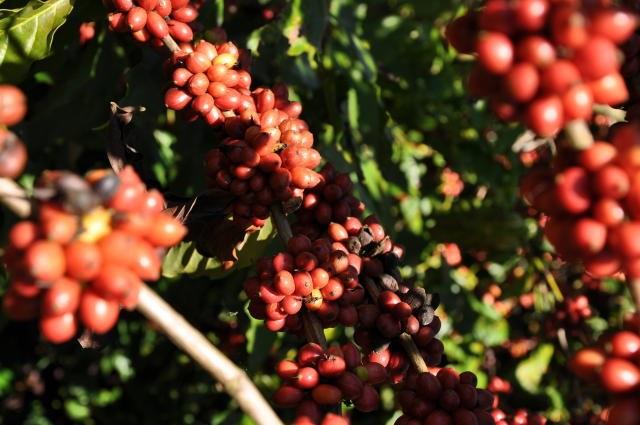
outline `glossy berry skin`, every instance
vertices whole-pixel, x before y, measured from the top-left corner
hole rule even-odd
[[[34,243],[26,250],[25,257],[25,264],[29,272],[35,279],[47,282],[52,282],[63,276],[66,262],[64,252],[59,244],[55,242],[41,240]]]
[[[538,90],[540,82],[540,78],[537,70],[531,63],[523,62],[513,66],[506,75],[504,83],[509,96],[514,100],[518,102],[528,102],[535,96]]]
[[[528,126],[537,134],[548,137],[556,134],[562,127],[564,120],[562,101],[558,96],[546,96],[533,101],[528,107],[526,114],[526,121]]]
[[[69,313],[73,313],[78,307],[82,288],[78,282],[67,278],[62,278],[57,281],[48,289],[43,297],[41,307],[43,316],[60,316]]]
[[[26,148],[23,142],[13,133],[7,130],[0,129],[0,177],[5,177],[15,179],[21,175],[26,165],[28,156]]]
[[[73,338],[77,331],[77,325],[75,315],[70,312],[57,316],[45,316],[40,319],[39,326],[41,334],[47,341],[58,344],[66,342]]]
[[[602,366],[601,377],[604,388],[608,391],[614,393],[625,393],[637,389],[640,384],[640,369],[632,363],[621,359],[617,359],[608,359]]]
[[[504,34],[497,33],[488,33],[480,37],[475,48],[478,54],[478,59],[485,69],[494,74],[504,74],[508,72],[513,64],[514,56],[514,50],[510,40]]]
[[[78,312],[80,320],[87,329],[99,334],[105,333],[112,329],[116,322],[119,314],[119,307],[117,302],[103,298],[92,291],[84,291],[81,298]]]
[[[22,91],[15,86],[6,84],[0,84],[0,124],[3,124],[7,126],[12,126],[22,121],[26,114],[27,110],[26,98]]]
[[[95,244],[79,241],[74,241],[67,245],[65,249],[65,253],[67,272],[69,276],[80,281],[87,281],[96,277],[100,271],[102,264],[102,255],[99,249]]]

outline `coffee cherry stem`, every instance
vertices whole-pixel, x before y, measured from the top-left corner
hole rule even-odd
[[[569,353],[569,347],[566,330],[564,327],[560,327],[557,331],[557,338],[560,346],[565,353]]]
[[[572,148],[576,150],[584,150],[589,148],[594,143],[593,136],[586,121],[582,120],[574,120],[567,123],[564,128],[567,141]]]
[[[316,315],[306,309],[305,308],[302,312],[303,327],[305,335],[305,339],[309,342],[315,343],[319,345],[326,350],[328,345],[326,339],[321,322]]]
[[[278,234],[285,245],[286,245],[291,237],[293,237],[293,233],[290,224],[287,219],[280,205],[274,205],[272,208],[272,217],[277,230]]]
[[[410,335],[405,332],[399,336],[401,344],[415,369],[419,373],[428,372],[428,367],[413,339]],[[379,289],[373,280],[369,279],[366,279],[363,284],[367,292],[372,300],[378,300],[380,293]]]
[[[640,279],[636,278],[633,278],[628,281],[630,291],[634,301],[635,307],[637,313],[640,313]]]
[[[426,363],[420,352],[417,347],[413,339],[410,335],[405,332],[400,335],[399,339],[404,349],[412,364],[418,373],[428,372],[428,368]]]
[[[176,42],[171,36],[171,35],[167,34],[166,36],[162,38],[162,41],[171,53],[174,53],[180,51],[180,47],[179,46]]]
[[[0,202],[19,217],[24,218],[28,217],[31,213],[31,204],[23,188],[13,180],[8,178],[0,178]]]
[[[597,114],[606,116],[613,123],[625,121],[626,117],[626,111],[621,109],[615,108],[611,106],[603,104],[594,104],[593,109],[594,113]]]
[[[192,326],[177,312],[156,293],[144,284],[140,290],[137,308],[145,317],[159,327],[174,343],[212,376],[222,384],[228,394],[236,400],[245,413],[259,425],[282,425],[282,422],[248,376],[211,343],[208,339]]]

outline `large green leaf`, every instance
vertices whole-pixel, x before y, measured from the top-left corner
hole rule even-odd
[[[204,276],[216,279],[221,278],[238,269],[247,267],[253,264],[261,256],[270,240],[273,238],[273,228],[269,219],[261,230],[247,235],[244,242],[237,251],[238,260],[232,268],[224,270],[222,261],[217,258],[211,258],[201,255],[197,250],[194,242],[184,242],[170,249],[163,262],[162,272],[164,277],[171,278],[175,278],[182,275],[200,276]]]
[[[73,7],[74,0],[50,0],[46,1],[32,0],[22,9],[6,11],[1,15],[0,22],[0,81],[9,81],[14,82],[20,80],[33,62],[44,58],[50,54],[53,36],[56,31],[65,21]]]
[[[515,371],[516,378],[517,378],[520,385],[527,391],[534,394],[540,392],[540,383],[548,368],[554,352],[554,347],[551,343],[546,343],[541,345],[527,358],[519,363]]]

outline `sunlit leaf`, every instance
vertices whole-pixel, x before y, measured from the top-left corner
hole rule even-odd
[[[73,7],[74,0],[50,0],[46,1],[32,0],[21,10],[10,12],[0,20],[0,81],[18,81],[23,78],[24,74],[33,62],[44,58],[50,54],[53,38],[56,31],[65,21]]]

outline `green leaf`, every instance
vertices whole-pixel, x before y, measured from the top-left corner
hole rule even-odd
[[[224,0],[215,0],[214,3],[216,11],[216,23],[218,26],[222,26],[224,22]]]
[[[520,385],[527,391],[534,394],[539,393],[540,391],[539,385],[548,368],[554,352],[554,345],[547,343],[541,345],[535,350],[524,360],[520,362],[516,368],[515,374]]]
[[[46,1],[32,0],[23,8],[0,19],[0,81],[20,81],[33,62],[44,58],[50,54],[53,37],[56,31],[65,21],[73,7],[74,0],[52,0]]]
[[[0,369],[0,395],[4,395],[11,390],[11,384],[13,380],[14,374],[12,370],[8,369]]]
[[[227,270],[223,269],[221,261],[217,258],[213,258],[205,257],[198,252],[193,242],[183,242],[171,248],[165,257],[162,270],[163,276],[169,278],[175,278],[182,275],[199,276],[205,276],[214,279],[219,279],[229,274],[235,270],[247,267],[253,264],[262,254],[267,245],[273,236],[271,220],[268,220],[260,231],[254,232],[246,236],[245,242],[237,252],[238,260],[233,267]]]
[[[250,372],[254,373],[260,369],[270,354],[270,350],[279,334],[269,331],[265,327],[263,321],[252,318],[247,312],[248,317],[250,317],[250,323],[249,328],[246,333],[247,341],[248,365],[247,365]]]
[[[508,340],[509,336],[509,325],[507,321],[503,319],[497,320],[493,320],[481,315],[476,321],[474,325],[473,332],[474,338],[488,346],[497,346]]]
[[[65,410],[68,416],[73,420],[78,420],[76,421],[82,420],[88,418],[90,414],[90,410],[87,406],[82,404],[76,400],[71,399],[65,401]]]

